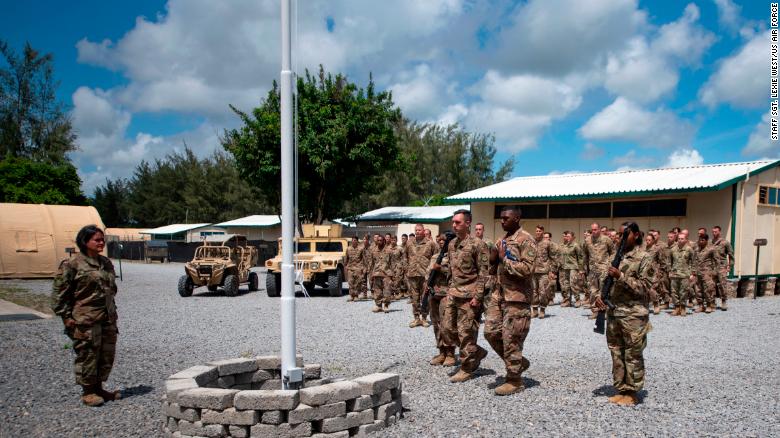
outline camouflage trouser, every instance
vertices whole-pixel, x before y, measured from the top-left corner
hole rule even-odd
[[[495,293],[495,298],[491,299],[486,310],[484,336],[494,350],[504,361],[507,379],[519,379],[523,371],[522,367],[523,349],[524,342],[529,332],[531,323],[530,307],[527,303],[505,302]]]
[[[670,278],[671,288],[671,293],[672,301],[675,307],[681,306],[685,307],[687,303],[689,287],[689,280],[688,276],[683,278]]]
[[[420,317],[424,318],[428,315],[422,313],[420,302],[423,292],[423,288],[428,286],[425,283],[425,277],[414,276],[412,277],[408,277],[408,284],[411,297],[411,302],[413,317],[416,318]],[[434,313],[432,309],[430,313]]]
[[[728,281],[728,274],[729,270],[727,266],[726,267],[722,267],[717,270],[717,275],[715,279],[716,283],[716,293],[720,296],[722,303],[726,303],[728,298],[733,294],[732,285],[730,281]]]
[[[668,302],[670,299],[669,295],[670,281],[667,273],[663,272],[657,275],[652,287],[651,294],[651,301],[654,297],[653,304],[657,304],[663,302]]]
[[[533,273],[533,285],[534,289],[531,306],[545,308],[549,302],[551,293],[550,292],[554,284],[554,282],[550,280],[548,273]]]
[[[376,306],[381,307],[383,303],[388,306],[391,302],[391,280],[389,277],[379,276],[373,276],[371,279],[371,285],[373,298]]]
[[[361,276],[360,281],[360,289],[359,289],[361,294],[366,296],[368,295],[369,287],[369,277],[368,279],[369,274],[368,274],[367,270],[363,270],[364,274]]]
[[[689,302],[693,304],[693,305],[702,303],[702,291],[697,280],[692,280],[694,281],[689,281],[689,293],[688,298]]]
[[[476,313],[480,310],[470,305],[471,298],[460,298],[448,296],[445,311],[443,325],[448,332],[451,339],[456,342],[459,348],[461,363],[461,370],[465,372],[470,373],[476,370],[480,363],[477,359],[478,353],[485,350],[477,344],[479,325]]]
[[[430,306],[430,316],[436,342],[436,345],[440,353],[445,354],[454,354],[455,345],[450,337],[450,333],[442,328],[442,322],[445,316],[445,311],[448,297],[439,295],[432,295],[429,302]]]
[[[359,270],[347,270],[347,279],[349,286],[349,295],[352,297],[357,297],[361,292],[361,281],[364,281],[365,277],[364,273]]]
[[[588,276],[588,287],[590,294],[589,301],[591,305],[591,309],[595,312],[594,308],[595,298],[601,295],[601,289],[602,285],[605,280],[607,275],[606,271],[602,272],[594,269],[591,269]]]
[[[406,274],[406,269],[405,269],[401,272],[400,276],[400,280],[399,289],[401,293],[405,295],[408,294],[409,290],[409,285],[408,278]]]
[[[606,331],[606,336],[613,363],[613,385],[619,391],[639,391],[643,388],[645,373],[643,355],[647,342],[647,334],[652,328],[647,315],[643,316],[623,316],[619,317],[609,316]]]
[[[562,304],[568,302],[573,304],[574,302],[579,300],[579,271],[574,269],[565,269],[560,271],[560,280],[562,299]]]
[[[697,274],[697,281],[699,290],[702,292],[699,303],[704,306],[711,307],[715,307],[715,291],[716,287],[715,282],[716,273],[712,271],[708,271]]]
[[[76,383],[83,386],[98,384],[107,380],[112,369],[114,361],[118,330],[115,323],[104,323],[91,326],[79,325],[72,332],[73,346],[76,356],[74,363],[74,370]]]
[[[590,297],[590,293],[588,287],[586,287],[586,277],[581,274],[576,277],[577,293],[576,297],[578,301],[580,298],[580,293],[584,293],[584,301],[589,303]]]

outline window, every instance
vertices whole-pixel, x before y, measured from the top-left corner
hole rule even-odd
[[[776,206],[780,206],[780,188],[767,186],[759,186],[759,192],[758,203],[761,205]]]
[[[33,231],[16,231],[15,234],[16,248],[16,252],[37,252],[38,250],[37,246],[36,233]]]
[[[670,199],[668,200],[627,201],[617,201],[613,203],[613,217],[629,217],[633,218],[640,217],[648,217],[652,216],[657,217],[686,216],[686,210],[687,204],[686,199]]]
[[[547,219],[547,204],[531,204],[529,205],[517,205],[521,210],[521,217],[524,219]],[[500,215],[501,211],[506,205],[496,205],[494,209],[494,219],[500,219]]]
[[[602,203],[578,203],[556,204],[549,204],[549,218],[607,218],[611,217],[611,202],[604,202]]]
[[[311,252],[311,242],[298,242],[297,245],[297,251],[295,252],[302,253],[307,252]]]
[[[316,242],[316,252],[342,252],[343,250],[342,242],[336,241],[331,242]]]

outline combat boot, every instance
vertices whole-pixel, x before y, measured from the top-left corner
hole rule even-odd
[[[97,394],[106,401],[115,401],[121,399],[121,393],[119,390],[111,391],[107,391],[100,385]]]
[[[449,367],[454,366],[458,363],[454,355],[454,352],[447,352],[446,356],[442,365],[445,366]]]
[[[722,311],[726,311],[727,309],[727,305],[726,300],[722,300],[720,307]]]
[[[356,298],[354,296],[350,295],[347,301],[352,302],[356,300]]]
[[[385,314],[386,313],[389,313],[389,305],[390,304],[386,303],[385,302],[383,310]]]
[[[536,318],[537,316],[537,311],[535,307],[532,307],[531,310],[531,318]]]
[[[376,305],[375,305],[372,310],[372,312],[377,313],[381,312],[382,310],[380,306]]]
[[[433,366],[439,366],[444,364],[445,363],[446,355],[443,353],[439,353],[439,354],[433,357],[429,363]]]
[[[96,407],[100,406],[104,403],[104,399],[95,392],[97,392],[96,385],[83,385],[83,394],[81,397],[81,401],[86,405],[92,407]]]
[[[695,313],[699,313],[703,311],[704,310],[703,306],[701,307],[694,307],[693,312]]]
[[[521,378],[515,378],[511,379],[507,378],[504,384],[498,386],[495,390],[495,394],[499,396],[504,396],[523,391],[525,388]]]
[[[429,327],[430,325],[430,324],[425,317],[421,317],[420,321],[420,325],[425,328]]]
[[[682,305],[680,306],[679,307],[679,316],[683,316],[683,317],[687,316],[687,310],[686,306]]]
[[[450,378],[450,382],[453,383],[459,383],[467,381],[473,378],[473,374],[471,373],[466,372],[460,369],[457,373]]]
[[[653,308],[653,312],[656,316],[657,315],[660,313],[660,308],[658,304],[655,304]]]
[[[626,395],[625,394],[621,392],[610,397],[608,399],[609,402],[615,404],[619,404]]]
[[[709,313],[708,314],[713,312],[714,310],[713,306],[707,306],[705,310],[705,313]]]
[[[413,328],[418,326],[421,325],[421,324],[418,318],[414,318],[409,324],[409,328]]]
[[[537,315],[539,319],[544,319],[545,317],[545,308],[542,307],[541,309],[540,307]]]
[[[581,300],[578,299],[575,303],[574,307],[576,308],[580,308],[582,305],[582,304]]]
[[[617,404],[621,406],[630,407],[636,406],[638,403],[638,397],[636,392],[632,391],[629,391],[624,394],[622,398],[615,402]]]
[[[570,307],[571,305],[569,301],[567,300],[565,300],[560,303],[561,308],[562,307]]]

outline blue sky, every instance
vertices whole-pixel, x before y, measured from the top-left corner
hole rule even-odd
[[[299,72],[323,64],[328,71],[347,73],[353,81],[364,85],[371,72],[379,87],[391,89],[395,100],[409,118],[432,123],[459,123],[468,130],[495,134],[499,160],[515,156],[515,176],[740,161],[780,156],[779,143],[769,141],[767,112],[769,107],[769,2],[725,0],[670,1],[580,0],[508,1],[445,0],[380,2],[310,0],[298,4],[295,65]],[[142,158],[150,160],[188,146],[203,156],[220,147],[217,139],[222,130],[238,125],[227,104],[247,110],[257,105],[279,73],[279,1],[173,1],[90,2],[45,1],[7,2],[0,17],[0,37],[20,51],[26,40],[41,51],[54,53],[61,100],[69,105],[81,151],[72,154],[89,193],[107,178],[127,177]]]

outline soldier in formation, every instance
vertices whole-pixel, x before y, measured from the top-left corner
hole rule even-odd
[[[590,295],[591,314],[589,319],[595,319],[597,315],[597,309],[593,308],[593,304],[596,298],[600,296],[601,292],[601,287],[606,277],[609,265],[612,257],[615,251],[614,242],[608,237],[602,234],[602,229],[606,230],[606,227],[600,227],[598,223],[591,224],[591,236],[583,243],[584,264],[587,271],[587,284],[589,289]]]
[[[429,264],[426,271],[426,277],[430,276],[433,272],[434,278],[433,288],[430,292],[429,302],[431,322],[438,351],[438,354],[431,359],[430,364],[435,366],[439,365],[446,366],[456,366],[455,350],[456,346],[451,336],[455,330],[443,328],[443,323],[448,299],[447,295],[448,291],[450,278],[449,258],[446,252],[441,263],[435,272],[434,270],[438,256],[438,251],[429,258]],[[440,246],[444,244],[445,240],[444,234],[440,234],[437,238]],[[421,230],[420,234],[424,240],[424,235]],[[417,235],[417,226],[415,232],[415,238]],[[427,283],[422,285],[427,288]]]
[[[580,275],[585,272],[583,264],[584,260],[582,249],[578,243],[574,241],[574,234],[569,230],[563,232],[563,243],[559,247],[559,279],[561,287],[562,297],[561,306],[565,307],[574,306],[579,308],[581,304],[580,297]]]
[[[716,280],[716,290],[717,294],[721,299],[721,303],[720,307],[723,311],[727,310],[727,299],[733,292],[731,289],[731,283],[727,280],[728,274],[734,266],[734,254],[732,246],[730,242],[722,238],[721,233],[721,227],[717,225],[712,228],[712,244],[717,248],[718,258],[718,264]]]
[[[534,292],[531,306],[531,318],[537,317],[542,320],[545,316],[545,310],[547,305],[550,300],[551,292],[554,288],[557,269],[557,256],[551,240],[544,238],[544,227],[538,224],[535,231],[536,249],[536,254],[533,279]]]
[[[670,271],[669,275],[671,284],[671,291],[673,302],[675,308],[671,316],[686,316],[687,312],[686,308],[687,306],[690,283],[695,280],[694,268],[695,256],[693,250],[687,240],[687,234],[681,231],[678,235],[677,244],[672,247]]]
[[[427,316],[422,311],[420,305],[420,300],[426,286],[426,273],[429,267],[431,258],[438,253],[436,244],[425,238],[424,232],[424,228],[422,224],[415,224],[415,236],[407,244],[406,259],[407,257],[407,280],[411,298],[412,314],[413,318],[409,325],[410,329],[419,326],[428,327]]]
[[[362,289],[362,284],[365,279],[365,248],[359,241],[358,236],[353,236],[351,240],[351,244],[346,253],[345,262],[347,274],[347,279],[349,286],[349,297],[348,301],[353,301],[357,300]]]
[[[372,310],[374,313],[383,312],[388,313],[391,300],[391,279],[393,274],[391,263],[392,255],[383,238],[378,233],[375,237],[375,242],[370,251],[370,261],[369,268],[372,293],[375,305]]]
[[[717,253],[717,248],[713,245],[709,244],[709,237],[706,233],[699,235],[697,249],[695,253],[695,268],[696,280],[701,297],[698,301],[698,306],[693,310],[696,312],[702,312],[711,313],[715,307],[715,279],[717,275],[719,260]]]

